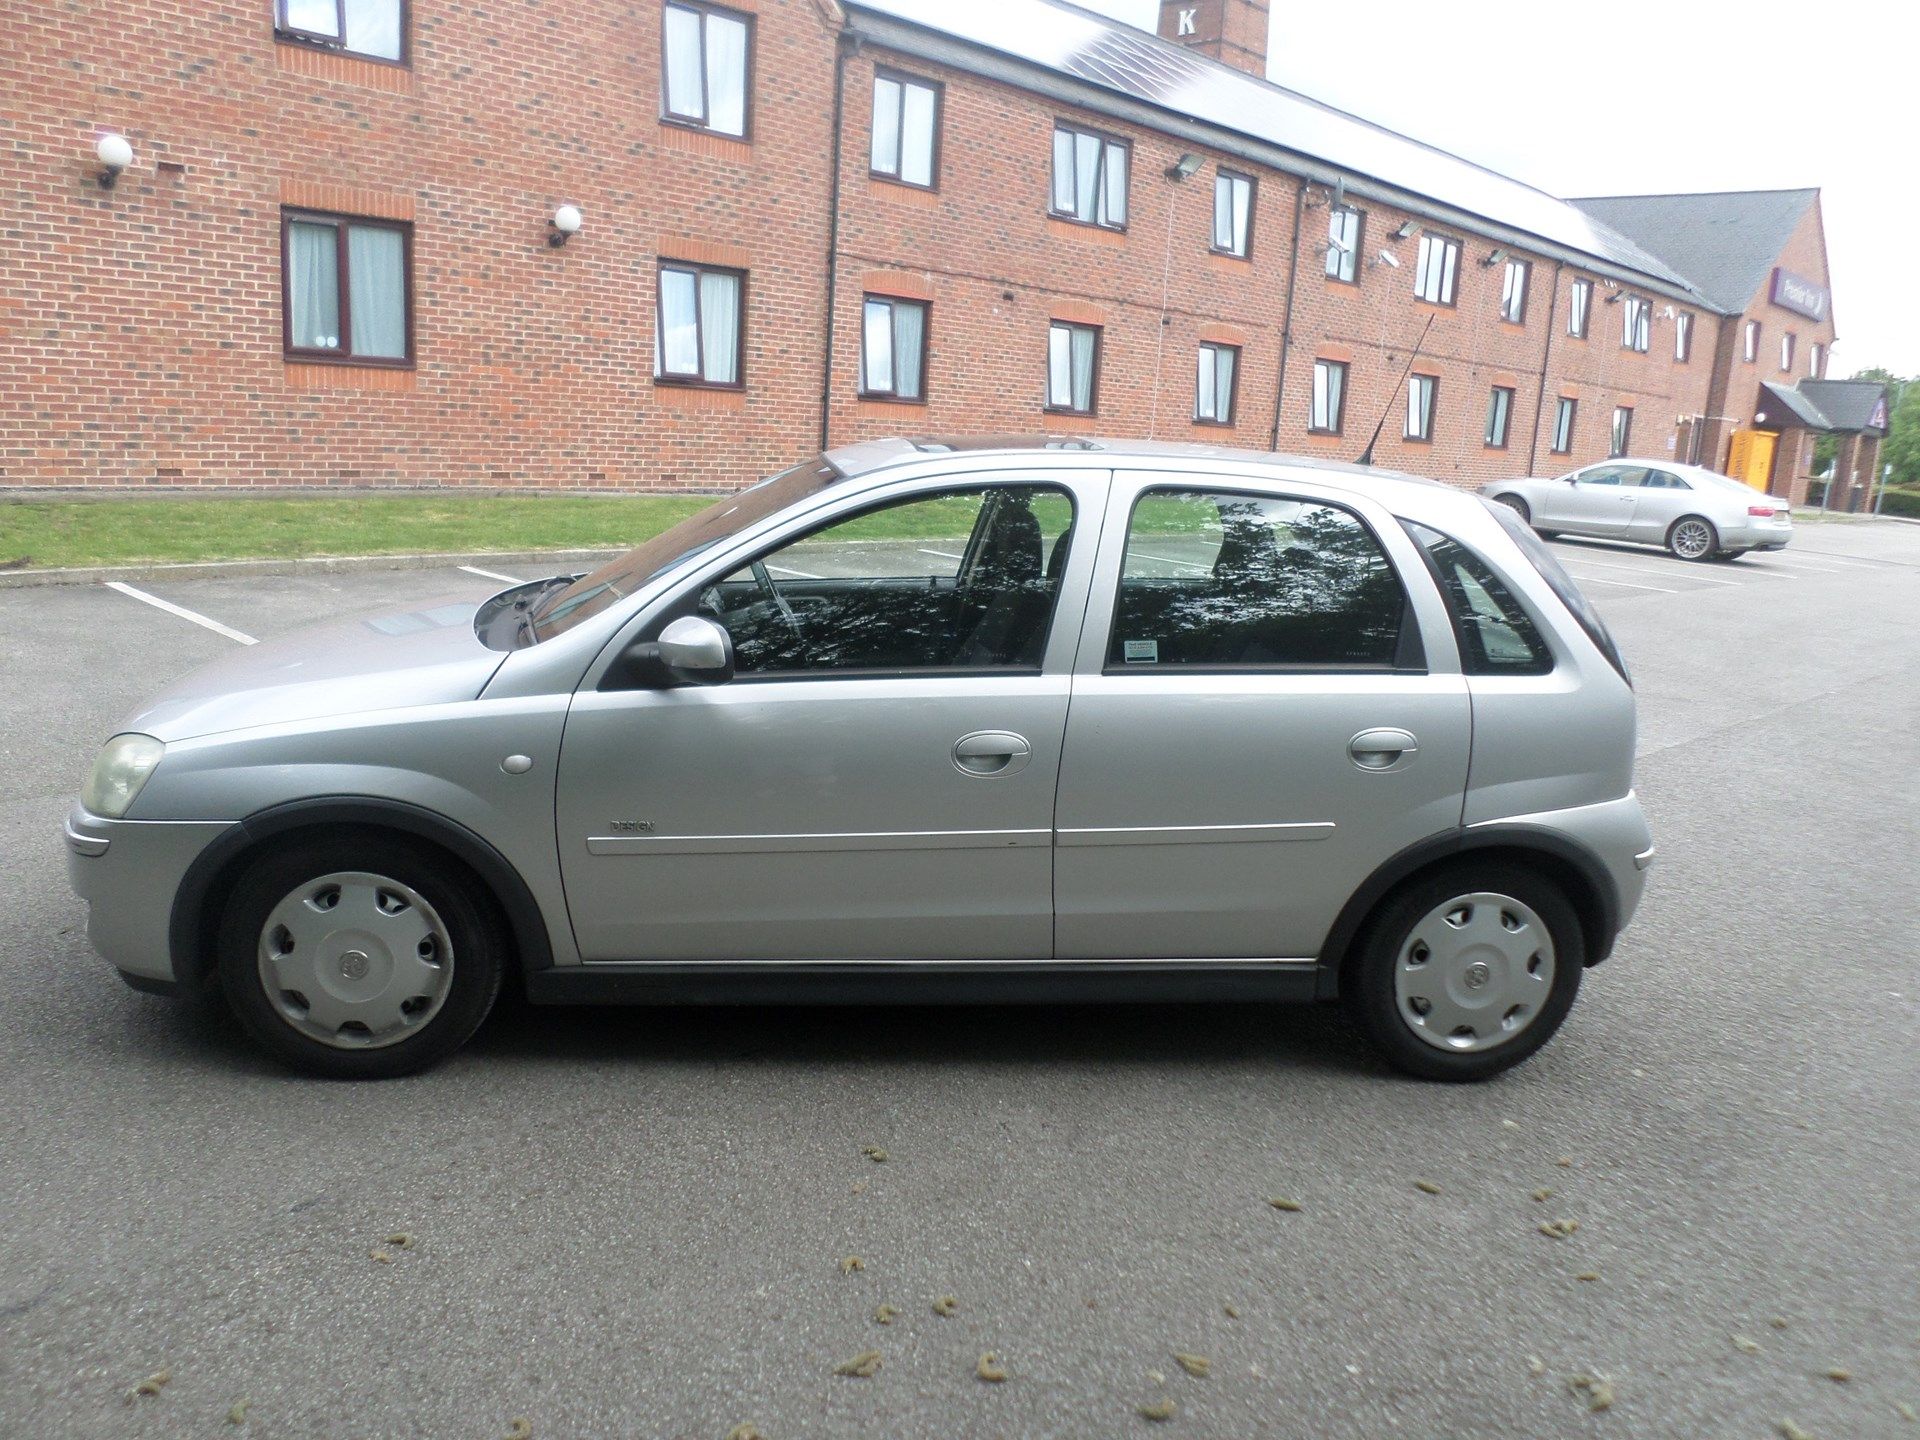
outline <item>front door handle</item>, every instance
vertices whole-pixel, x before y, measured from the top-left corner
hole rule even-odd
[[[1349,741],[1348,752],[1356,766],[1370,772],[1388,772],[1405,768],[1418,750],[1416,737],[1406,730],[1395,728],[1379,728],[1360,732]]]
[[[988,730],[969,733],[957,740],[952,748],[952,762],[963,774],[975,777],[988,777],[1012,774],[1024,769],[1031,759],[1031,746],[1025,737],[1012,732]]]

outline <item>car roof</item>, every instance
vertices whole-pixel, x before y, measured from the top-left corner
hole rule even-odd
[[[1187,462],[1208,462],[1194,468],[1207,469],[1226,464],[1293,473],[1308,471],[1328,482],[1386,497],[1412,486],[1424,495],[1435,491],[1465,493],[1425,477],[1328,458],[1196,443],[1071,436],[1023,435],[947,435],[883,438],[832,449],[823,457],[847,479],[862,478],[892,467],[954,454],[966,454],[983,460],[983,468],[1016,468],[1043,456],[1056,461],[1063,454],[1098,456],[1098,463],[1129,469],[1160,468]]]

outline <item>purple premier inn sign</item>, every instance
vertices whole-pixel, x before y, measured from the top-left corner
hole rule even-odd
[[[1818,321],[1826,318],[1830,301],[1829,290],[1811,280],[1780,267],[1776,267],[1772,274],[1771,299],[1774,304],[1810,319]]]

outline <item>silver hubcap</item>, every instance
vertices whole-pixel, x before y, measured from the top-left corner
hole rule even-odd
[[[437,1014],[451,986],[455,959],[446,927],[431,905],[412,888],[386,877],[364,872],[338,872],[307,881],[283,898],[270,912],[259,937],[258,968],[263,989],[278,1015],[301,1034],[338,1048],[375,1048],[395,1043],[422,1028]]]
[[[1678,554],[1689,559],[1697,558],[1706,553],[1712,545],[1712,533],[1704,522],[1690,520],[1681,523],[1675,530],[1673,536],[1673,547]]]
[[[1398,954],[1395,969],[1396,1001],[1402,1018],[1416,1036],[1439,1049],[1455,1052],[1484,1051],[1507,1041],[1526,1029],[1544,1009],[1554,981],[1555,954],[1551,936],[1541,917],[1520,901],[1497,893],[1481,892],[1455,897],[1434,908],[1412,927]]]

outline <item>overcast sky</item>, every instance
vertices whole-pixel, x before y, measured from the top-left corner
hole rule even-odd
[[[1708,0],[1612,0],[1606,5],[1531,5],[1460,10],[1425,0],[1365,0],[1359,4],[1272,0],[1270,79],[1560,196],[1820,187],[1838,337],[1828,375],[1841,378],[1873,364],[1907,376],[1920,374],[1920,290],[1910,256],[1920,240],[1920,189],[1909,171],[1920,30],[1906,1],[1828,0],[1816,6],[1712,3]],[[1079,0],[1091,8],[1152,29],[1160,0]]]

